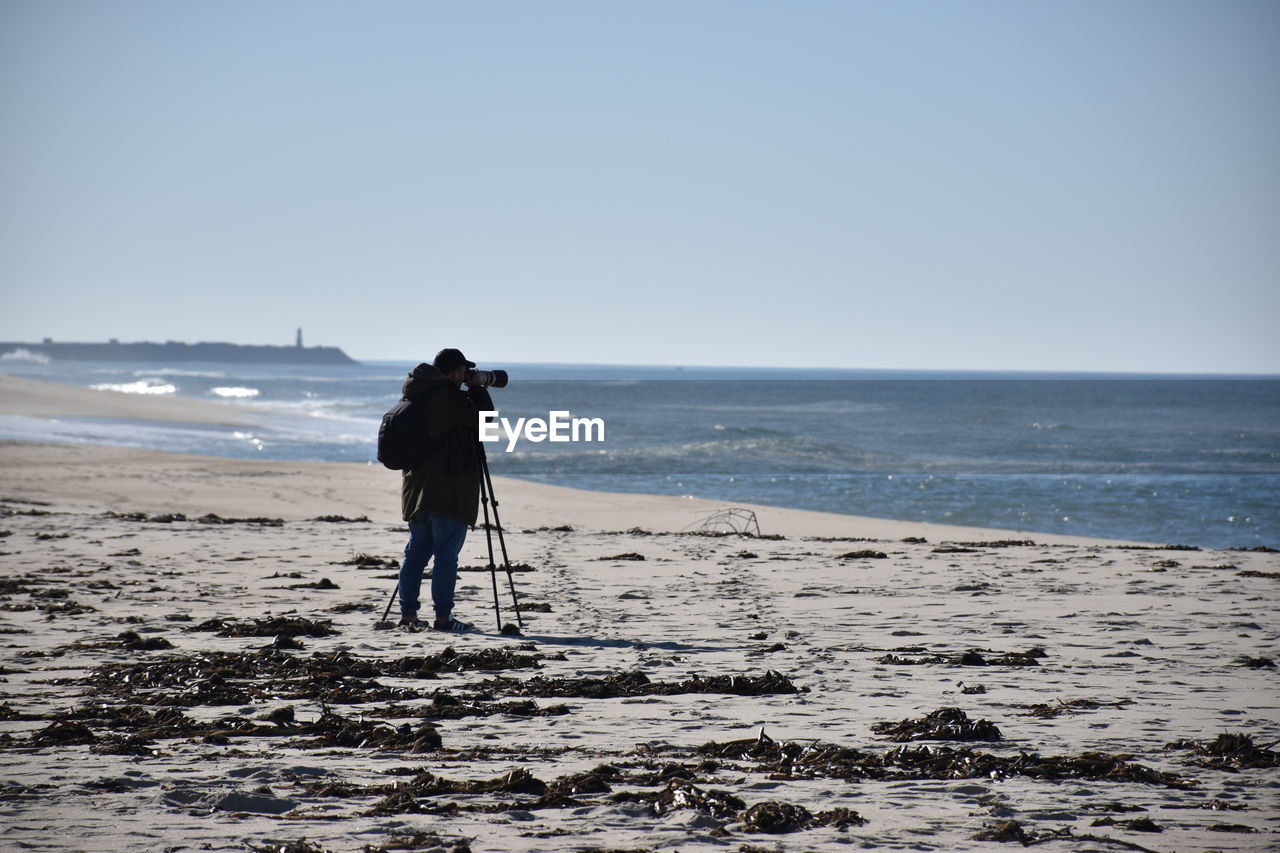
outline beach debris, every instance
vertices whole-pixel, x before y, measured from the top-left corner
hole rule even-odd
[[[266,699],[323,701],[332,704],[379,701],[400,701],[420,698],[416,690],[385,686],[374,680],[380,677],[431,679],[445,672],[492,671],[537,667],[543,655],[498,648],[487,648],[461,653],[450,647],[432,655],[408,656],[389,660],[359,657],[345,651],[296,656],[269,646],[250,652],[203,652],[191,655],[173,655],[143,662],[109,663],[96,668],[83,681],[99,695],[129,698],[157,706],[242,705]]]
[[[331,523],[370,523],[370,519],[366,516],[361,516],[350,518],[340,515],[322,515],[309,520],[314,522]]]
[[[154,741],[140,734],[129,735],[108,735],[100,738],[90,747],[90,751],[98,754],[132,756],[139,757],[150,756],[155,754]]]
[[[838,808],[813,814],[802,806],[775,801],[766,801],[751,807],[739,816],[741,823],[740,830],[746,832],[778,834],[794,832],[824,826],[834,826],[841,829],[851,826],[862,826],[868,822],[855,811],[844,808]]]
[[[1275,661],[1267,658],[1242,656],[1236,659],[1236,663],[1243,667],[1255,669],[1271,669],[1276,667]]]
[[[264,840],[260,845],[245,840],[245,845],[254,853],[333,853],[332,849],[319,846],[310,842],[305,837],[291,841],[279,840]]]
[[[458,572],[482,572],[487,573],[496,570],[515,572],[535,572],[536,568],[526,563],[509,563],[502,566],[491,567],[487,565],[483,566],[475,565],[459,566]],[[424,578],[431,577],[431,572],[427,571],[424,575]],[[391,579],[399,576],[390,576],[386,579]]]
[[[425,851],[425,853],[471,853],[470,840],[465,838],[448,838],[429,832],[417,832],[412,835],[392,836],[384,843],[376,846],[366,844],[362,849],[362,853],[392,853],[392,851]]]
[[[332,627],[332,620],[313,620],[298,616],[278,616],[244,622],[220,618],[212,618],[186,629],[191,632],[216,632],[219,637],[277,637],[281,636],[294,637],[298,636],[319,637],[331,636],[341,633]]]
[[[519,604],[520,611],[523,613],[548,613],[553,612],[551,604],[546,602],[529,602],[521,601]]]
[[[1160,833],[1165,830],[1148,817],[1120,821],[1110,817],[1103,817],[1093,821],[1090,825],[1096,827],[1101,826],[1105,827],[1118,826],[1132,831],[1152,833]]]
[[[1001,842],[1002,843],[1017,842],[1027,846],[1032,842],[1033,836],[1028,834],[1019,821],[1009,820],[994,824],[972,836],[973,840]]]
[[[569,706],[562,704],[540,706],[532,700],[517,700],[502,702],[487,702],[475,700],[464,700],[442,690],[433,695],[431,705],[407,707],[392,704],[381,711],[381,716],[392,718],[406,717],[437,720],[455,720],[473,717],[485,717],[499,715],[524,717],[562,716],[570,713]]]
[[[1006,539],[997,540],[968,542],[949,542],[945,544],[974,549],[988,548],[1033,547],[1037,547],[1037,542],[1030,540]]]
[[[442,746],[442,739],[437,728],[429,722],[423,721],[416,726],[405,724],[394,727],[382,722],[364,719],[356,720],[344,717],[327,708],[317,722],[305,727],[310,739],[294,741],[288,745],[293,748],[312,749],[321,747],[368,748],[416,753],[435,751]]]
[[[167,524],[190,521],[206,524],[251,524],[261,526],[284,526],[285,520],[278,518],[253,517],[249,518],[225,518],[213,513],[209,513],[195,519],[190,519],[184,514],[178,513],[151,514],[144,512],[130,512],[120,513],[108,511],[101,517],[129,521]]]
[[[233,524],[246,524],[260,526],[278,527],[284,526],[285,520],[278,518],[255,517],[239,518],[233,517],[225,518],[213,513],[208,513],[195,520],[201,523],[206,524],[228,525]]]
[[[634,552],[625,552],[619,554],[608,556],[604,556],[596,558],[597,561],[644,561],[647,559],[644,555]]]
[[[951,544],[942,544],[932,549],[932,553],[939,554],[949,554],[976,553],[978,549],[974,548]]]
[[[1003,739],[999,727],[987,720],[970,720],[963,710],[953,707],[943,707],[919,719],[905,719],[896,723],[883,722],[872,725],[872,731],[898,742],[926,740],[961,741],[999,741]]]
[[[173,649],[174,645],[168,640],[162,637],[154,637],[144,638],[136,632],[131,630],[122,632],[115,638],[120,648],[136,651],[164,650]]]
[[[289,589],[307,589],[330,590],[336,590],[341,588],[327,577],[315,582],[290,585],[285,588]]]
[[[1195,763],[1205,767],[1224,770],[1257,769],[1280,767],[1280,753],[1270,748],[1263,748],[1255,744],[1251,735],[1244,733],[1221,733],[1212,742],[1188,740],[1178,740],[1167,745],[1166,749],[1190,751],[1204,759]]]
[[[1269,579],[1280,579],[1280,572],[1269,572],[1254,570],[1244,570],[1236,572],[1236,575],[1240,577]]]
[[[398,569],[400,565],[399,561],[393,558],[384,558],[361,552],[346,560],[330,562],[334,565],[348,565],[363,569]]]
[[[1040,832],[1029,831],[1014,819],[993,824],[972,836],[974,840],[1004,843],[1018,843],[1024,846],[1038,845],[1056,841],[1080,841],[1113,845],[1126,849],[1141,851],[1145,853],[1157,853],[1149,848],[1125,840],[1090,834],[1075,834],[1071,827],[1063,827],[1059,829]]]
[[[547,784],[524,768],[518,767],[492,779],[475,781],[454,781],[423,770],[410,781],[387,786],[376,786],[362,790],[360,794],[386,794],[383,798],[365,812],[365,816],[383,816],[408,813],[425,814],[445,814],[463,811],[474,811],[494,813],[518,809],[560,808],[584,804],[569,796],[564,789]],[[536,794],[536,800],[484,805],[469,802],[466,806],[454,802],[436,806],[422,801],[427,799],[447,795],[499,794]]]
[[[864,549],[847,552],[838,556],[837,559],[845,560],[854,559],[887,559],[888,555],[884,552],[872,549]]]
[[[793,742],[777,743],[762,733],[760,737],[722,743],[710,742],[698,748],[698,754],[717,758],[755,761],[757,772],[769,773],[773,778],[832,778],[846,780],[939,780],[1025,777],[1047,780],[1074,779],[1122,781],[1184,789],[1194,787],[1196,783],[1178,775],[1152,769],[1132,761],[1132,756],[1090,752],[1075,756],[1045,756],[1024,751],[1015,756],[994,754],[963,747],[935,746],[899,746],[880,754],[818,742],[803,745]]]
[[[696,527],[700,532],[724,532],[760,536],[761,531],[755,511],[741,508],[727,508],[708,513],[684,528],[682,532],[686,532]]]
[[[39,747],[54,746],[87,745],[97,741],[97,735],[82,723],[70,720],[59,720],[32,734],[30,738],[31,745]]]
[[[746,809],[745,802],[727,791],[699,787],[684,780],[673,780],[660,792],[622,792],[612,795],[613,802],[641,802],[647,804],[652,814],[659,817],[681,809],[692,809],[722,820],[735,818]]]
[[[1038,666],[1040,658],[1047,657],[1047,652],[1042,648],[1036,647],[1024,652],[998,652],[972,649],[960,654],[936,654],[913,658],[901,656],[891,653],[875,659],[877,663],[902,666],[929,665],[968,666]]]
[[[695,694],[716,694],[750,696],[797,694],[807,689],[798,687],[788,678],[772,669],[760,675],[740,675],[694,676],[681,682],[653,682],[640,671],[631,671],[600,678],[535,678],[523,681],[499,678],[481,683],[478,687],[483,691],[515,696],[526,696],[538,698],[566,697],[583,698],[609,698]]]
[[[1083,713],[1107,707],[1121,709],[1133,704],[1133,700],[1123,699],[1112,702],[1104,702],[1086,699],[1065,700],[1057,700],[1054,705],[1044,704],[1023,705],[1015,706],[1027,709],[1025,715],[1045,719],[1053,719],[1065,714]]]

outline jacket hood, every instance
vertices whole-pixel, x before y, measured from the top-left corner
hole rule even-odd
[[[408,375],[402,387],[402,396],[406,398],[419,394],[437,387],[451,386],[448,377],[432,365],[427,363],[420,363]]]

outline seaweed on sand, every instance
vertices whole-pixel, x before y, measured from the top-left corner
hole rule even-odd
[[[382,722],[362,719],[353,720],[326,709],[317,722],[306,727],[311,739],[293,741],[290,746],[303,749],[311,749],[324,747],[371,748],[382,750],[396,750],[415,753],[435,751],[441,747],[442,740],[438,730],[431,723],[423,721],[416,726],[405,724],[394,727]]]
[[[1131,756],[1089,752],[1074,756],[1042,756],[1038,753],[1020,752],[1017,756],[999,755],[966,748],[918,746],[900,746],[880,754],[818,742],[803,746],[794,742],[778,743],[762,732],[760,737],[722,743],[710,742],[698,748],[699,754],[724,759],[749,760],[755,762],[757,771],[768,773],[774,778],[833,778],[845,780],[938,780],[1023,777],[1051,780],[1074,779],[1125,781],[1184,789],[1194,787],[1194,781],[1131,761]]]
[[[1115,708],[1124,708],[1134,703],[1129,699],[1123,699],[1112,702],[1103,702],[1086,699],[1067,700],[1058,700],[1054,705],[1044,704],[1023,705],[1019,706],[1026,709],[1026,716],[1031,716],[1043,719],[1053,719],[1064,714],[1084,713],[1106,707]]]
[[[544,782],[523,768],[516,768],[494,779],[475,781],[453,781],[425,771],[409,782],[381,788],[378,792],[387,795],[363,814],[370,816],[382,816],[407,813],[420,814],[451,814],[463,811],[490,813],[498,813],[515,810],[532,810],[581,806],[586,804],[572,796],[576,787],[562,779],[549,784]],[[436,804],[423,801],[436,797],[457,794],[521,794],[536,795],[536,799],[511,802],[461,804],[454,802]]]
[[[333,565],[345,565],[354,566],[361,569],[398,569],[400,565],[399,561],[393,558],[383,558],[362,552],[346,560],[332,562]]]
[[[341,632],[333,628],[331,620],[313,620],[302,617],[276,616],[263,619],[255,619],[250,622],[240,622],[219,618],[212,618],[187,629],[192,632],[215,632],[222,637],[295,637],[299,636],[322,637],[335,635]]]
[[[1004,843],[1018,843],[1024,846],[1038,845],[1055,841],[1082,841],[1114,845],[1126,849],[1155,853],[1150,849],[1138,844],[1120,839],[1089,834],[1078,835],[1069,827],[1038,833],[1026,830],[1018,821],[1010,820],[994,824],[972,836],[974,840]]]
[[[659,817],[677,810],[690,809],[705,813],[720,819],[734,818],[746,808],[745,803],[733,794],[723,791],[701,788],[683,780],[675,780],[659,792],[621,792],[610,798],[615,802],[639,802],[647,804],[652,814]]]
[[[1203,758],[1197,764],[1218,770],[1262,769],[1280,766],[1280,753],[1270,748],[1260,747],[1254,743],[1251,735],[1242,733],[1222,733],[1213,741],[1178,740],[1167,745],[1166,749],[1190,751]]]
[[[1001,741],[1002,737],[999,728],[988,720],[970,720],[963,710],[951,706],[933,711],[921,719],[906,719],[896,723],[885,722],[874,724],[871,729],[877,734],[886,735],[899,742],[927,740],[964,741]]]
[[[933,654],[920,657],[902,657],[891,653],[876,659],[877,663],[900,666],[933,665],[958,666],[1039,666],[1039,659],[1049,656],[1044,649],[1037,647],[1024,652],[996,652],[973,649],[957,654]]]
[[[362,853],[392,853],[392,851],[427,851],[427,853],[471,853],[470,840],[463,838],[446,838],[430,832],[416,832],[412,835],[391,836],[386,842],[377,846],[367,845],[362,849]]]
[[[563,704],[540,706],[532,700],[518,700],[503,702],[488,702],[463,700],[446,692],[438,692],[432,696],[431,705],[410,707],[390,706],[382,711],[382,715],[388,717],[408,717],[437,720],[456,720],[474,717],[487,717],[497,715],[524,717],[558,716],[570,713],[569,707]]]
[[[781,834],[825,826],[834,826],[840,829],[850,826],[863,826],[867,821],[855,811],[844,808],[838,808],[813,814],[802,806],[775,801],[767,801],[755,805],[740,815],[741,824],[740,829],[745,832]]]
[[[591,698],[612,698],[693,694],[716,694],[754,696],[801,693],[805,688],[797,688],[789,678],[773,670],[757,675],[694,676],[681,682],[653,682],[641,672],[635,671],[598,678],[547,678],[537,677],[523,681],[499,678],[483,682],[479,689],[505,695],[541,698],[562,697]]]
[[[30,744],[37,747],[50,746],[63,746],[92,744],[98,740],[97,735],[85,725],[76,721],[58,720],[31,735]]]
[[[84,680],[98,695],[126,698],[163,706],[241,705],[272,698],[292,700],[306,699],[334,703],[413,700],[420,695],[411,689],[382,685],[373,679],[383,677],[434,679],[436,673],[536,667],[542,656],[490,648],[464,653],[448,648],[434,655],[405,657],[388,661],[358,657],[344,651],[300,657],[271,646],[251,652],[204,652],[188,655],[173,655],[143,662],[116,663],[99,666]]]

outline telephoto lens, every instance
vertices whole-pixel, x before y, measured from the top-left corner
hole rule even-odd
[[[471,369],[466,372],[465,381],[470,386],[502,388],[508,384],[508,373],[503,370],[485,370]]]

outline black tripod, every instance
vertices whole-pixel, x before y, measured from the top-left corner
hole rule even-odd
[[[499,633],[503,629],[494,555],[492,531],[496,528],[505,571],[506,571],[518,625],[523,629],[523,622],[514,585],[512,570],[507,551],[498,512],[498,501],[494,493],[486,455],[482,444],[477,442],[478,456],[480,461],[482,474],[480,488],[489,561],[488,566],[491,576],[494,598],[495,614]],[[383,614],[383,621],[386,621],[399,592],[399,581]],[[489,505],[491,501],[493,506],[493,525],[489,519]]]
[[[477,442],[478,453],[482,471],[481,488],[481,502],[485,523],[485,529],[489,561],[488,568],[491,574],[496,619],[499,632],[503,630],[493,545],[492,531],[496,528],[505,571],[507,575],[510,591],[519,627],[523,629],[523,622],[520,610],[512,572],[498,511],[499,503],[494,492],[486,454],[482,443]],[[489,505],[491,501],[493,509],[493,526],[489,521]]]

